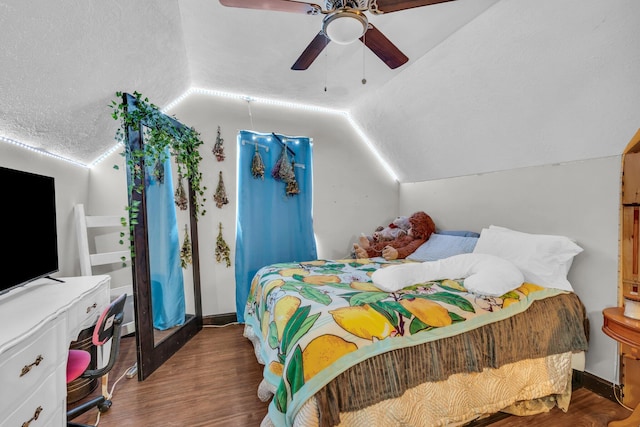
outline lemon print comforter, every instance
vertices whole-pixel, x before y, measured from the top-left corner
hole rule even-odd
[[[472,294],[461,285],[462,281],[450,279],[418,284],[393,292],[381,291],[371,283],[371,274],[386,264],[410,261],[382,261],[363,259],[317,260],[308,262],[276,264],[261,268],[254,278],[245,311],[246,327],[250,329],[259,342],[256,347],[260,361],[265,364],[264,379],[275,392],[269,408],[269,417],[276,426],[290,426],[304,403],[327,383],[351,366],[373,356],[392,350],[455,335],[503,319],[525,310],[535,300],[557,295],[563,291],[542,288],[528,283],[499,297],[492,297]]]

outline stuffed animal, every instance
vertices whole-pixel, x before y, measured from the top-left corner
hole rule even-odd
[[[370,244],[372,244],[381,241],[390,241],[407,234],[410,224],[407,216],[398,216],[387,226],[378,226],[372,234],[368,235],[362,233],[361,236],[366,238]]]
[[[431,234],[435,232],[436,228],[434,223],[430,216],[421,211],[411,215],[408,219],[411,226],[406,235],[402,236],[390,241],[381,241],[370,243],[366,236],[361,236],[358,243],[353,246],[356,258],[368,258],[381,256],[388,260],[405,258],[416,250],[421,245],[428,240]]]
[[[385,241],[390,241],[406,235],[411,225],[408,217],[404,216],[399,216],[394,219],[387,227],[378,227],[372,236],[372,242]]]

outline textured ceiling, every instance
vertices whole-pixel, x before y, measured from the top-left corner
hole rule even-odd
[[[640,98],[640,84],[636,74],[640,66],[640,33],[635,22],[640,14],[639,0],[459,0],[377,16],[368,13],[371,22],[410,58],[408,63],[392,71],[359,42],[346,46],[330,43],[307,71],[293,71],[289,68],[320,29],[322,16],[222,7],[217,0],[68,0],[60,3],[43,0],[0,0],[0,139],[12,139],[88,165],[113,145],[117,122],[111,119],[109,106],[117,91],[140,92],[162,107],[192,87],[216,90],[347,110],[397,172],[402,183],[618,154],[640,123],[636,100]]]
[[[109,105],[118,90],[153,94],[154,104],[163,105],[190,87],[189,73],[178,4],[174,1],[66,1],[62,2],[9,0],[0,2],[0,68],[0,135],[84,163],[89,163],[113,145],[117,122],[110,117]]]
[[[183,18],[184,38],[190,65],[192,81],[196,87],[221,88],[232,92],[247,93],[258,97],[275,98],[347,110],[364,94],[378,89],[394,78],[398,78],[421,57],[495,3],[498,0],[459,0],[382,15],[366,14],[370,21],[409,58],[409,62],[393,71],[360,42],[347,45],[330,43],[306,71],[291,71],[290,67],[320,30],[324,15],[308,16],[300,14],[224,7],[215,0],[180,0],[180,6]],[[364,86],[361,82],[364,74],[367,82]]]
[[[114,1],[80,0],[57,2],[42,0],[0,0],[0,96],[0,135],[82,163],[91,163],[113,145],[117,122],[111,119],[108,107],[118,91],[141,92],[162,107],[192,86],[342,109],[348,108],[362,94],[380,87],[403,72],[413,62],[497,0],[462,0],[381,16],[371,16],[371,21],[410,58],[409,64],[392,71],[360,43],[347,46],[330,44],[308,71],[293,71],[289,68],[320,29],[322,17],[223,7],[215,0],[118,0]],[[363,75],[368,79],[365,87],[360,83]]]

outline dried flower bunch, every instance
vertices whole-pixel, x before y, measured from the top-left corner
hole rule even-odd
[[[222,208],[224,205],[229,203],[224,183],[222,176],[222,170],[219,173],[219,180],[217,188],[213,198],[215,200],[217,208]]]
[[[220,126],[218,126],[217,131],[217,135],[213,150],[212,151],[216,158],[218,162],[224,161],[225,157],[223,142],[224,143],[223,137],[222,139],[221,135],[221,131]]]
[[[220,221],[219,226],[219,232],[217,238],[216,248],[215,251],[216,261],[219,263],[224,259],[226,263],[226,267],[230,267],[231,263],[230,258],[230,249],[222,235],[222,224]]]
[[[180,253],[181,267],[186,268],[188,264],[192,264],[192,248],[190,238],[189,238],[187,225],[185,225],[185,235],[182,247]]]

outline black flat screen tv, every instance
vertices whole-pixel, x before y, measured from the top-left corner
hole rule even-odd
[[[4,253],[0,257],[0,294],[35,280],[59,271],[56,220],[55,186],[53,177],[0,167],[0,195],[2,202],[0,209],[0,216],[2,227],[0,234]]]

